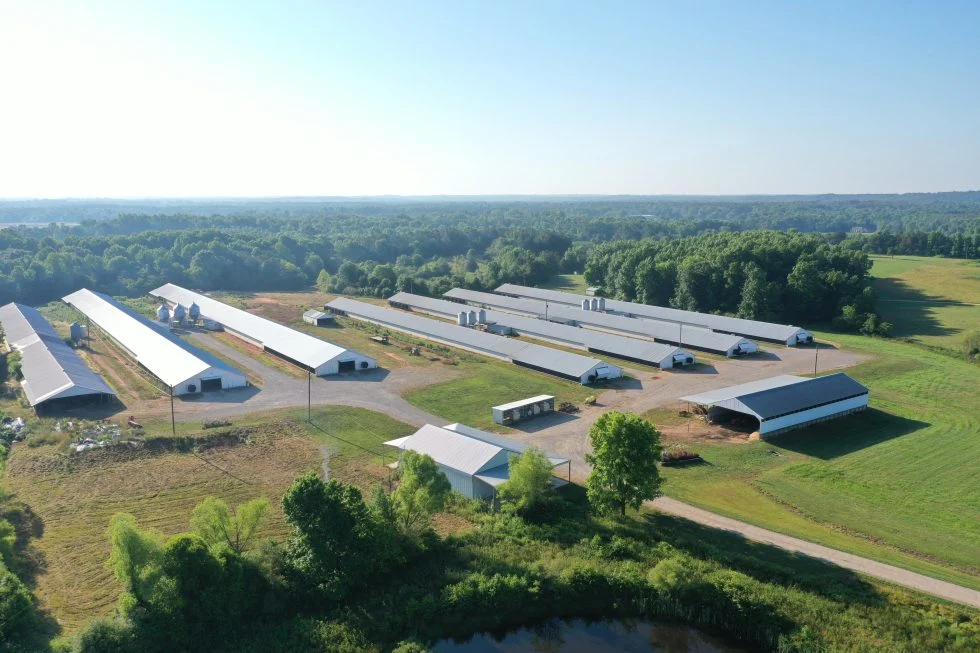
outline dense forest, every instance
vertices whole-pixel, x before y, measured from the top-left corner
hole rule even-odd
[[[617,298],[704,312],[720,312],[746,318],[785,322],[824,323],[837,319],[839,325],[877,333],[883,331],[873,315],[873,292],[868,275],[871,263],[865,253],[829,244],[818,235],[763,231],[723,233],[669,240],[618,241],[597,245],[585,268],[586,281],[602,288],[606,294]]]
[[[720,200],[557,199],[553,201],[379,201],[355,203],[292,201],[201,203],[178,202],[81,203],[87,211],[71,215],[72,203],[0,203],[0,217],[23,221],[43,217],[81,223],[9,227],[0,231],[0,304],[13,300],[34,304],[46,303],[84,286],[112,294],[136,296],[168,281],[205,290],[296,290],[316,284],[331,292],[385,296],[400,290],[439,295],[455,285],[490,290],[501,282],[539,283],[556,273],[590,271],[590,280],[613,296],[752,317],[824,322],[838,317],[841,326],[864,327],[873,299],[866,291],[867,253],[924,254],[976,258],[980,253],[980,193],[929,196],[730,199]],[[145,213],[149,209],[182,208],[202,212],[209,207],[228,212],[220,215]],[[122,206],[138,212],[106,219],[101,211]],[[779,235],[787,229],[818,233]]]

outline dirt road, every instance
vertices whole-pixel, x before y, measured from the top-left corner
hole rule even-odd
[[[980,592],[903,569],[771,531],[706,511],[668,497],[660,497],[649,504],[662,512],[691,520],[702,525],[738,533],[748,539],[825,560],[850,570],[962,604],[980,608]]]

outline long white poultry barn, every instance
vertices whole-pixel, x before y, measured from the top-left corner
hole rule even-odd
[[[171,284],[167,284],[149,292],[152,296],[162,299],[173,305],[198,305],[201,316],[221,324],[224,330],[319,376],[376,368],[378,363],[374,359],[359,352],[342,347],[243,310],[231,306],[202,294]]]
[[[174,395],[194,394],[205,391],[243,387],[247,385],[246,375],[209,353],[199,349],[170,332],[168,328],[154,323],[108,296],[84,288],[63,298],[65,302],[83,314],[129,354],[144,368],[172,389]]]
[[[622,374],[622,368],[601,360],[497,335],[474,328],[452,324],[406,312],[378,306],[346,298],[338,298],[326,304],[326,309],[334,313],[373,323],[398,331],[415,335],[425,339],[511,362],[519,366],[540,371],[588,385],[600,380],[619,378]],[[473,325],[476,326],[475,312]]]
[[[758,351],[758,347],[751,341],[736,335],[716,332],[701,327],[649,320],[640,320],[598,311],[585,310],[562,304],[552,304],[542,301],[456,288],[445,293],[444,297],[476,306],[490,307],[502,311],[544,319],[562,324],[579,325],[593,330],[701,350],[730,357],[735,357]]]
[[[867,409],[870,390],[843,372],[829,375],[813,378],[784,375],[692,395],[681,397],[681,400],[707,407],[709,417],[716,417],[728,412],[735,412],[755,418],[759,424],[758,432],[764,437]]]
[[[783,343],[790,346],[812,343],[812,333],[800,327],[670,308],[611,299],[582,296],[554,290],[530,287],[514,284],[502,284],[494,292],[512,297],[532,299],[570,306],[584,306],[583,302],[588,301],[591,310],[601,310],[629,317],[687,324],[707,328],[717,332],[728,333],[761,340]]]
[[[38,410],[43,406],[80,401],[107,401],[116,394],[99,375],[92,371],[37,310],[28,306],[12,303],[0,308],[0,325],[9,348],[20,353],[22,364],[21,371],[24,378],[21,384],[25,395],[31,406]]]
[[[509,313],[487,310],[484,315],[486,323],[507,330],[568,346],[585,349],[591,353],[610,356],[667,369],[693,364],[695,360],[693,355],[680,348],[659,343],[631,338]],[[425,313],[448,319],[459,319],[460,312],[466,308],[455,302],[400,292],[389,298],[389,303],[396,307]]]

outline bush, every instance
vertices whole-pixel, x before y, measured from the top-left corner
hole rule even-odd
[[[34,615],[33,603],[31,594],[21,581],[0,562],[0,642],[11,640],[14,634],[27,628],[32,623]]]
[[[203,422],[202,427],[204,430],[210,429],[226,427],[232,426],[232,422],[225,420],[208,420]]]

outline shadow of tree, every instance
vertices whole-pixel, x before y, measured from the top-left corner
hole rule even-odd
[[[931,425],[925,422],[906,418],[873,408],[869,408],[846,419],[821,423],[773,437],[769,441],[776,446],[824,460],[830,460],[917,431]]]
[[[875,278],[875,289],[879,298],[876,303],[876,309],[883,319],[893,323],[893,336],[945,336],[959,333],[960,329],[947,327],[940,322],[931,311],[936,308],[954,306],[968,306],[962,302],[929,295],[909,286],[904,280],[892,278]]]
[[[805,588],[832,600],[869,605],[880,605],[885,601],[875,588],[856,573],[828,562],[799,553],[784,550],[774,546],[749,540],[737,533],[701,525],[683,518],[656,512],[643,515],[645,525],[676,548],[695,557],[733,568],[762,582]]]

